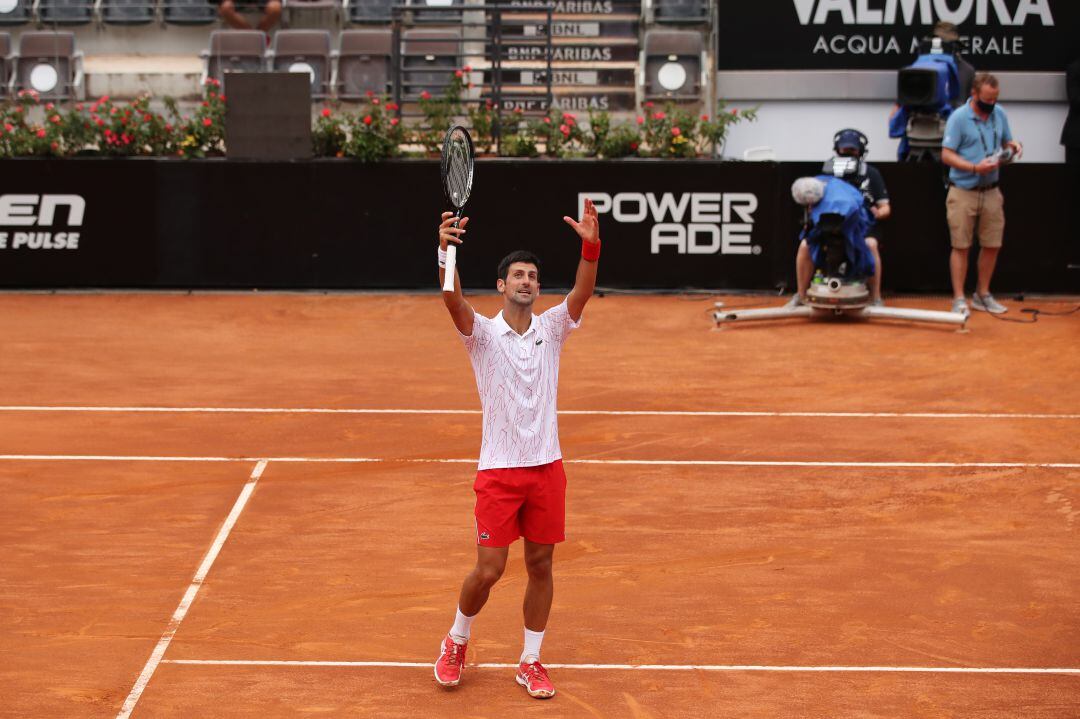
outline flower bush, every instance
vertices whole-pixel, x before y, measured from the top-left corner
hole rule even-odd
[[[699,115],[670,103],[660,107],[646,101],[632,121],[614,124],[608,112],[590,114],[587,123],[579,123],[577,115],[554,108],[540,118],[529,118],[519,109],[498,116],[490,98],[463,109],[462,93],[473,86],[468,82],[470,67],[454,71],[442,97],[421,93],[417,105],[423,117],[407,126],[396,103],[371,93],[354,113],[326,107],[316,114],[312,129],[313,154],[318,157],[344,157],[371,163],[405,154],[439,156],[446,130],[466,114],[478,154],[489,153],[497,147],[503,156],[568,158],[575,157],[612,158],[633,157],[686,158],[715,156],[724,144],[732,125],[757,119],[757,108],[730,108],[720,100],[712,113]],[[174,99],[164,98],[164,113],[150,110],[150,98],[145,95],[121,106],[106,96],[62,110],[49,103],[42,103],[36,92],[24,90],[0,107],[0,157],[33,156],[63,157],[76,155],[202,157],[225,154],[224,119],[226,100],[216,79],[207,79],[202,100],[191,115],[181,115]]]
[[[93,102],[78,103],[66,110],[61,110],[52,103],[41,103],[38,94],[31,90],[20,91],[15,99],[0,110],[0,157],[31,156],[71,156],[79,154],[199,157],[224,153],[224,114],[226,97],[220,93],[220,82],[212,79],[207,81],[202,102],[192,116],[181,116],[173,99],[165,98],[165,114],[150,110],[149,96],[141,96],[125,105],[116,104],[106,95]],[[40,106],[44,120],[39,124],[29,120],[32,110]]]

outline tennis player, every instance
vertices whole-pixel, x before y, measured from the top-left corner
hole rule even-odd
[[[503,309],[491,319],[476,313],[463,296],[456,271],[453,292],[443,292],[443,298],[472,362],[483,411],[482,440],[478,470],[474,485],[477,564],[464,580],[453,625],[444,640],[433,673],[442,687],[456,687],[461,681],[472,624],[505,568],[510,545],[523,535],[528,580],[524,600],[524,643],[515,680],[533,697],[545,699],[556,694],[551,680],[539,659],[553,596],[552,560],[555,544],[564,541],[566,481],[558,435],[556,405],[560,352],[570,332],[579,326],[584,307],[594,291],[600,248],[598,217],[593,203],[587,199],[581,221],[562,218],[582,239],[581,256],[573,289],[561,303],[538,316],[531,311],[540,291],[538,258],[529,252],[515,251],[500,261],[496,286],[503,299]],[[443,268],[448,243],[461,244],[469,219],[464,217],[455,229],[453,213],[446,212],[439,227],[439,265]],[[439,269],[441,287],[446,269]]]

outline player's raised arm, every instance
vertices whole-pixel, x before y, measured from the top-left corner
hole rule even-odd
[[[454,292],[441,292],[444,303],[449,311],[455,325],[461,334],[468,336],[472,335],[474,319],[474,310],[464,298],[461,289],[460,280],[456,267],[454,273]],[[445,275],[445,253],[449,243],[459,245],[463,243],[461,237],[465,232],[469,218],[464,216],[454,228],[455,216],[453,212],[443,212],[442,221],[439,227],[439,288],[443,287]]]
[[[582,240],[581,258],[578,267],[574,286],[566,298],[569,313],[574,322],[579,321],[586,303],[592,295],[595,287],[600,246],[599,225],[597,211],[591,199],[586,199],[582,217],[579,222],[567,216],[562,219],[571,226]]]

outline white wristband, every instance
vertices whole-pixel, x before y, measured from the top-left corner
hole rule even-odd
[[[438,265],[441,269],[446,267],[447,252],[440,247],[437,249]]]

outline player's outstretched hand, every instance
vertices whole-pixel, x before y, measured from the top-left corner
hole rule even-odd
[[[567,216],[563,216],[563,220],[574,229],[577,234],[585,241],[594,243],[599,242],[599,225],[597,212],[594,204],[591,199],[586,199],[583,213],[580,223]]]
[[[465,227],[469,220],[469,217],[462,217],[457,227],[453,227],[455,216],[453,212],[444,212],[442,215],[442,221],[439,227],[439,238],[440,248],[445,250],[450,242],[459,245],[463,243],[461,236],[466,232]]]

